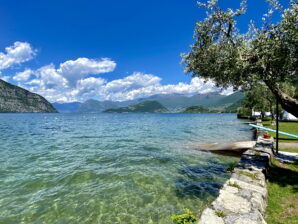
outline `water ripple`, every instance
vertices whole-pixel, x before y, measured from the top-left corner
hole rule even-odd
[[[191,150],[193,143],[204,143],[216,141],[239,140],[246,140],[251,138],[251,132],[231,114],[99,114],[95,115],[65,114],[0,114],[0,223],[72,223],[139,224],[158,223],[165,224],[172,223],[169,217],[174,213],[180,213],[185,207],[196,211],[202,208],[216,197],[221,186],[229,176],[225,171],[227,163],[238,159]]]

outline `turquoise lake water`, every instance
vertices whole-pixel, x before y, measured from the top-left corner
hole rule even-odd
[[[74,114],[0,114],[0,223],[49,223],[64,224],[68,223],[133,224],[145,224],[152,223],[168,224],[172,223],[170,218],[171,214],[183,212],[183,208],[188,208],[198,213],[216,197],[220,188],[229,176],[225,171],[228,163],[239,159],[194,150],[194,145],[211,142],[223,142],[252,139],[252,133],[247,125],[242,124],[242,120],[237,120],[235,114],[92,114],[88,115]]]

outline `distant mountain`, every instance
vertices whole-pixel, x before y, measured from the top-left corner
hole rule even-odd
[[[127,112],[136,113],[142,113],[146,112],[151,113],[161,113],[168,112],[167,107],[166,109],[163,105],[156,101],[143,101],[145,102],[138,103],[134,105],[126,107],[123,107],[115,109],[109,109],[104,111],[104,112],[109,113],[129,113]]]
[[[224,112],[229,113],[237,113],[237,109],[242,106],[241,105],[242,100],[240,100],[232,104],[224,109]]]
[[[187,108],[183,111],[181,112],[184,113],[207,113],[214,112],[209,110],[211,109],[201,106],[192,106]]]
[[[157,101],[170,111],[173,112],[180,112],[185,110],[185,108],[192,106],[202,106],[210,108],[212,110],[223,111],[234,103],[242,99],[244,95],[240,92],[236,92],[228,96],[222,95],[217,92],[211,92],[213,93],[199,94],[192,96],[188,96],[180,94],[161,94],[155,95],[145,98],[141,98],[133,100],[125,101],[100,101],[92,99],[80,104],[79,103],[71,109],[72,105],[64,104],[57,105],[56,103],[54,104],[58,110],[65,112],[91,113],[99,113],[104,111],[108,109],[115,109],[123,107],[127,107],[141,102],[148,101]]]
[[[217,100],[217,101],[210,105],[210,107],[217,108],[225,108],[230,106],[236,103],[237,102],[241,101],[244,97],[244,93],[239,91],[227,96],[224,96],[224,98]]]
[[[54,113],[58,111],[46,100],[46,99],[39,95],[34,93],[32,93],[22,88],[8,83],[0,79],[0,112],[25,112],[23,113],[32,112],[41,112]]]
[[[64,103],[60,103],[56,102],[52,104],[56,110],[57,110],[61,113],[67,113],[75,111],[79,108],[82,103],[78,102]]]
[[[226,97],[227,96],[222,95],[217,92],[211,92],[213,93],[200,94],[189,96],[178,94],[166,94],[154,95],[150,97],[147,98],[147,100],[154,100],[159,102],[167,108],[172,111],[174,111],[178,112],[188,107],[196,105],[205,106],[207,107],[212,106],[218,102],[222,99]]]
[[[117,108],[117,106],[114,102],[110,101],[100,101],[92,99],[90,99],[80,105],[74,112],[83,113],[98,113],[110,108]]]

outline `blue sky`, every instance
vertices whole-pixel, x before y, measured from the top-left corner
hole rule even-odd
[[[147,96],[156,93],[176,93],[193,94],[202,92],[215,91],[214,86],[210,83],[204,84],[200,79],[192,80],[190,76],[183,73],[183,67],[180,63],[181,59],[180,54],[189,50],[189,45],[193,43],[192,38],[195,22],[204,18],[205,14],[203,10],[198,8],[195,0],[130,0],[124,1],[116,0],[112,1],[90,0],[0,0],[0,28],[1,32],[0,43],[0,70],[2,79],[26,88],[42,95],[51,101],[83,101],[89,98],[119,100],[124,100]],[[248,12],[239,22],[240,31],[246,32],[247,22],[251,19],[258,21],[266,10],[266,4],[262,1],[248,0]],[[234,0],[220,0],[221,4],[224,8],[229,7],[233,8],[238,7],[240,1]],[[18,54],[17,58],[12,59],[7,56],[9,53]]]

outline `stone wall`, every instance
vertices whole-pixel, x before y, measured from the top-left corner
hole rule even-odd
[[[198,223],[203,224],[266,224],[264,217],[267,201],[266,176],[270,163],[272,156],[273,158],[272,150],[274,141],[273,138],[269,139],[263,139],[263,132],[256,132],[257,142],[254,148],[244,152],[239,163],[235,168],[231,177],[224,185],[222,189],[220,190],[219,195],[216,200],[212,203],[210,207],[204,210]]]

